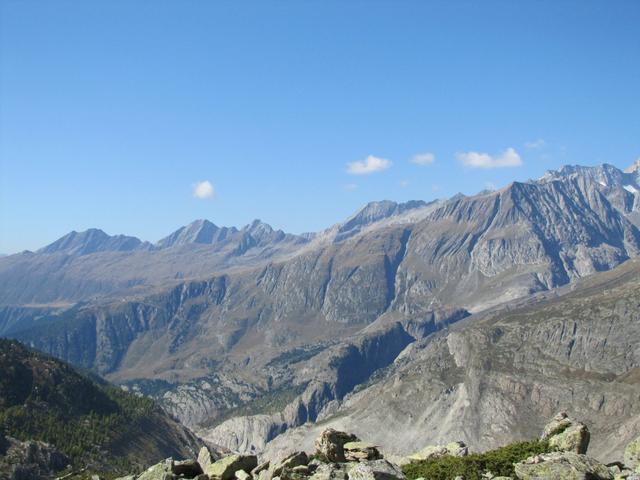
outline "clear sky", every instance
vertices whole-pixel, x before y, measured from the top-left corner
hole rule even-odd
[[[369,200],[434,199],[540,176],[545,170],[569,163],[589,165],[607,162],[623,168],[640,156],[640,1],[476,1],[208,1],[172,0],[45,1],[0,0],[0,253],[39,248],[71,230],[99,227],[111,234],[127,233],[152,242],[196,218],[207,218],[219,225],[243,225],[256,218],[293,233],[320,229],[341,220]]]

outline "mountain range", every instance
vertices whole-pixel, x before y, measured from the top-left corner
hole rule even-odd
[[[429,202],[372,202],[343,222],[316,233],[289,235],[257,220],[239,229],[200,220],[181,228],[154,244],[122,235],[110,236],[99,230],[71,233],[38,251],[0,258],[0,335],[9,336],[80,367],[89,369],[128,389],[152,396],[167,410],[206,439],[236,451],[267,451],[316,437],[316,423],[339,425],[375,441],[393,441],[398,454],[409,445],[455,437],[488,448],[518,438],[529,438],[555,410],[570,404],[603,434],[595,452],[610,454],[633,433],[619,430],[638,414],[637,288],[640,246],[640,162],[623,171],[607,164],[594,167],[567,166],[527,182],[514,182],[499,190]]]

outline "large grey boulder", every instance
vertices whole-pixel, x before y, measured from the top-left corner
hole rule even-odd
[[[137,480],[172,480],[176,477],[171,471],[173,463],[173,459],[169,458],[165,460],[154,465],[150,467],[137,478]]]
[[[320,436],[316,439],[315,444],[318,453],[325,457],[328,462],[345,462],[344,445],[349,442],[358,442],[359,440],[357,436],[330,428],[323,431]]]
[[[329,464],[323,463],[318,465],[313,475],[308,480],[348,480],[348,475],[345,464],[339,464],[333,463]]]
[[[285,468],[292,470],[296,467],[301,466],[305,466],[309,463],[309,459],[305,451],[299,451],[291,454],[287,456],[283,459],[273,465],[271,469],[272,477],[280,476],[282,472]]]
[[[348,442],[343,445],[344,453],[346,461],[378,460],[383,458],[376,445],[364,442]]]
[[[349,480],[405,480],[405,477],[400,468],[383,459],[377,459],[379,460],[363,461],[347,467]]]
[[[227,480],[231,480],[235,478],[235,474],[239,469],[249,473],[255,468],[257,467],[257,457],[254,455],[230,455],[219,460],[208,466],[205,472],[211,479]]]
[[[560,412],[545,427],[541,437],[542,440],[548,440],[550,446],[554,449],[561,451],[568,451],[584,455],[587,451],[590,439],[590,432],[585,424],[570,419],[566,412]]]
[[[578,454],[571,452],[554,452],[535,456],[527,459],[520,463],[515,464],[515,472],[518,479],[523,480],[613,480],[613,475],[606,466],[594,459],[582,454]]]
[[[410,461],[421,461],[428,460],[445,456],[455,456],[460,457],[467,456],[469,452],[465,443],[461,441],[455,441],[457,442],[452,442],[445,445],[434,445],[428,446],[419,451],[412,454],[407,457]]]
[[[208,467],[216,461],[207,446],[202,446],[199,452],[197,459],[198,464],[199,464],[203,471],[206,471]]]

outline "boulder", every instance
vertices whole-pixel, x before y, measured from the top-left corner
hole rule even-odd
[[[515,469],[516,477],[521,480],[613,480],[613,476],[607,467],[603,464],[583,454],[577,454],[573,452],[554,452],[552,453],[544,454],[531,457],[522,462],[515,464]]]
[[[305,465],[305,466],[309,463],[309,459],[305,451],[299,451],[289,455],[280,461],[274,464],[271,469],[272,477],[280,476],[283,470],[283,469],[287,468],[293,470],[295,467]]]
[[[215,459],[208,448],[204,445],[200,450],[197,459],[197,461],[203,471],[206,471],[209,466],[215,462]]]
[[[257,466],[250,472],[252,477],[257,478],[260,474],[261,472],[266,471],[269,469],[270,465],[270,461],[266,460],[268,461],[263,462]]]
[[[383,459],[376,460],[366,460],[352,465],[348,467],[348,476],[349,480],[405,480],[405,477],[400,468]]]
[[[150,467],[137,478],[137,480],[173,480],[176,476],[171,471],[173,463],[173,459],[169,458]]]
[[[352,442],[358,442],[359,440],[355,435],[335,430],[330,428],[323,431],[320,436],[316,439],[315,444],[318,453],[324,457],[330,462],[345,462],[346,460],[343,447],[345,443]]]
[[[383,458],[375,445],[364,442],[348,442],[343,445],[343,449],[346,461],[376,460]]]
[[[192,479],[204,472],[200,465],[197,461],[192,459],[187,460],[179,461],[174,461],[171,466],[172,473],[178,476],[182,475],[186,478]]]
[[[575,421],[569,418],[566,412],[561,412],[554,417],[550,423],[545,426],[541,439],[548,440],[550,446],[555,449],[561,451],[567,451],[582,454],[586,454],[590,439],[590,434],[588,428],[583,423]]]
[[[230,455],[215,462],[208,466],[205,472],[209,477],[222,480],[231,480],[235,478],[235,474],[239,469],[249,473],[255,468],[257,467],[257,457],[254,455]]]
[[[625,466],[631,469],[637,469],[640,465],[640,436],[627,445],[624,452],[624,460]]]
[[[467,456],[469,452],[465,443],[461,441],[455,441],[457,442],[452,442],[445,445],[438,445],[428,446],[417,452],[408,456],[408,460],[413,461],[421,461],[438,458],[445,456],[453,456],[460,457]]]
[[[239,470],[235,472],[235,478],[238,480],[249,480],[252,478],[251,475],[243,470]]]
[[[317,466],[315,471],[311,477],[309,477],[309,480],[348,480],[348,475],[344,464],[332,464],[322,463]]]

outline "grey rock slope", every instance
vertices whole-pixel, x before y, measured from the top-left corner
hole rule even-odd
[[[107,284],[112,279],[131,282],[130,288],[108,286],[123,295],[78,304],[29,324],[29,314],[17,308],[7,309],[11,335],[57,356],[160,399],[167,409],[220,445],[256,451],[285,430],[321,418],[344,401],[347,394],[386,373],[398,356],[419,356],[422,350],[407,346],[471,314],[572,283],[594,273],[609,270],[639,254],[640,234],[634,222],[638,194],[629,189],[633,175],[606,166],[562,169],[533,182],[514,183],[498,191],[426,204],[372,203],[346,221],[316,235],[290,237],[257,222],[240,230],[226,231],[201,221],[167,238],[166,247],[148,251],[87,254],[77,268],[87,270],[81,284],[74,284],[67,268],[60,268],[61,277],[38,277],[36,272],[17,277],[52,298],[64,298],[63,288],[89,296],[91,281]],[[104,264],[125,266],[140,277],[94,275]],[[143,273],[154,270],[154,279],[175,277],[176,264],[198,279],[152,283]],[[76,259],[36,256],[36,262],[72,262]],[[443,354],[433,360],[434,368],[452,357]],[[4,268],[13,261],[11,257],[0,262]],[[153,263],[153,269],[145,270],[145,262]]]
[[[447,330],[413,343],[405,349],[377,381],[348,396],[336,407],[322,412],[316,424],[308,424],[277,437],[267,446],[266,455],[295,444],[296,448],[308,448],[321,429],[329,427],[347,429],[370,439],[376,444],[390,446],[390,453],[406,454],[417,446],[438,443],[455,438],[462,440],[473,450],[486,450],[511,441],[535,438],[552,412],[570,408],[576,417],[588,424],[592,433],[591,454],[598,457],[619,460],[624,446],[638,434],[640,422],[640,262],[634,259],[609,272],[601,273],[579,282],[575,288],[564,292],[558,297],[540,298],[517,307],[503,308],[459,322]]]

